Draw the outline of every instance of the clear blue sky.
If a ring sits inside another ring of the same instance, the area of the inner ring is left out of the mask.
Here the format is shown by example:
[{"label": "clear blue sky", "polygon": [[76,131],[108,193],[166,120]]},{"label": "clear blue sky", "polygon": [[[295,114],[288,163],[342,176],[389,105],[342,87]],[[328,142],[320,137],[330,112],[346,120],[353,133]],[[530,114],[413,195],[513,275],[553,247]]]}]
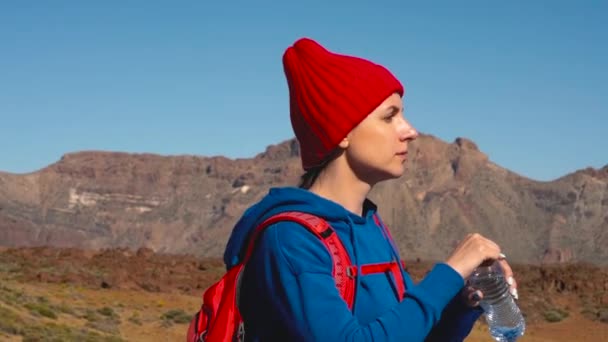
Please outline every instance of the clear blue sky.
[{"label": "clear blue sky", "polygon": [[5,1],[0,4],[0,170],[17,173],[32,172],[58,160],[64,153],[85,150],[97,150],[158,153],[164,155],[225,155],[232,158],[253,156],[271,145],[293,137],[288,116],[287,88],[280,62],[284,49],[299,37],[312,37],[333,51],[365,57],[388,67],[406,85],[406,115],[419,130],[450,142],[460,136],[472,139],[495,163],[531,178],[546,181],[587,166],[598,167],[608,164],[608,6],[608,1],[432,1],[433,5],[406,1]]}]

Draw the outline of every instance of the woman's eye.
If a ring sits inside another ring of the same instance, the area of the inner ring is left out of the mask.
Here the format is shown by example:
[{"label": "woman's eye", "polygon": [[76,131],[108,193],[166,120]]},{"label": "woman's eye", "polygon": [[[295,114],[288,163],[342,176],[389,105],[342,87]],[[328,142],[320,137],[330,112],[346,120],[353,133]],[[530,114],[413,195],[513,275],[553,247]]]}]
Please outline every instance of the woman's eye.
[{"label": "woman's eye", "polygon": [[391,113],[384,117],[383,120],[388,123],[392,122],[393,118],[395,117],[396,113],[392,112],[394,113]]}]

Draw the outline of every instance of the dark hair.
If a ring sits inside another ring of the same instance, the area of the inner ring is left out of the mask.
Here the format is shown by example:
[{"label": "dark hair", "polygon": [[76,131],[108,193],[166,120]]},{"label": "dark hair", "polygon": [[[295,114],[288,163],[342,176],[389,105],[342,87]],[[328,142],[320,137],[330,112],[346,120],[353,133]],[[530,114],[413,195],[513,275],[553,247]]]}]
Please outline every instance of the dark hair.
[{"label": "dark hair", "polygon": [[305,189],[310,189],[324,169],[326,168],[328,164],[342,154],[343,150],[341,148],[337,148],[328,155],[328,156],[323,162],[316,166],[307,170],[301,177],[298,187]]},{"label": "dark hair", "polygon": [[326,164],[322,164],[322,165],[312,168],[308,170],[301,176],[299,184],[299,188],[308,189],[306,190],[310,189],[324,168],[325,168]]}]

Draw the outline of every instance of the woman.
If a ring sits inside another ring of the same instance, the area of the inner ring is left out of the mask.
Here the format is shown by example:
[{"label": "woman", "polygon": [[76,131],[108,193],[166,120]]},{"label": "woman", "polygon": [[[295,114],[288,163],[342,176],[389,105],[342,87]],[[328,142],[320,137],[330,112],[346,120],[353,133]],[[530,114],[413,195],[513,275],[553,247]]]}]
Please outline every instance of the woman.
[{"label": "woman", "polygon": [[[245,242],[253,228],[272,215],[288,211],[304,212],[323,218],[336,232],[354,264],[360,269],[367,265],[385,264],[400,260],[397,252],[379,225],[376,206],[366,196],[377,182],[399,177],[403,174],[409,145],[419,134],[403,115],[403,86],[387,69],[364,59],[330,52],[313,40],[304,38],[288,48],[282,58],[289,89],[291,122],[300,147],[303,168],[306,172],[299,188],[275,188],[263,199],[246,212],[234,229],[225,253],[225,260],[228,267],[237,263]],[[420,283],[415,285],[402,267],[406,295],[400,299],[395,278],[384,273],[357,274],[354,304],[351,310],[339,294],[332,273],[332,260],[325,246],[312,234],[297,223],[284,221],[274,224],[264,231],[243,274],[239,306],[245,323],[245,338],[249,341],[462,341],[482,311],[476,305],[482,294],[465,287],[465,280],[484,260],[500,258],[500,249],[497,244],[477,234],[466,236],[444,263],[437,263]],[[511,270],[503,259],[506,274],[512,275]]]}]

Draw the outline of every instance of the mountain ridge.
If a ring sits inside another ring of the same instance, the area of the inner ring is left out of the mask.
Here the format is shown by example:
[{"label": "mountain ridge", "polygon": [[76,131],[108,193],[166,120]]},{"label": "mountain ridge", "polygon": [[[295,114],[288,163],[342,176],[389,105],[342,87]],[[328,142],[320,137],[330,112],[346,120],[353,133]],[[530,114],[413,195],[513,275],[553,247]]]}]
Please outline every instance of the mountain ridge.
[{"label": "mountain ridge", "polygon": [[[160,252],[220,256],[233,225],[247,207],[263,197],[270,187],[295,185],[301,173],[298,144],[295,138],[273,145],[251,158],[206,157],[190,155],[166,156],[149,153],[134,153],[103,151],[72,152],[64,154],[59,161],[32,173],[24,174],[0,173],[0,246],[32,246],[81,247],[93,249],[123,247],[134,249],[145,247]],[[391,229],[403,256],[412,259],[444,259],[454,246],[465,234],[476,231],[496,240],[513,260],[530,263],[581,261],[607,265],[608,225],[608,164],[601,169],[585,168],[550,181],[536,181],[501,167],[480,150],[475,142],[465,138],[457,138],[451,144],[424,133],[410,147],[406,174],[399,179],[380,183],[370,192],[370,198],[379,205],[380,213]]]}]

